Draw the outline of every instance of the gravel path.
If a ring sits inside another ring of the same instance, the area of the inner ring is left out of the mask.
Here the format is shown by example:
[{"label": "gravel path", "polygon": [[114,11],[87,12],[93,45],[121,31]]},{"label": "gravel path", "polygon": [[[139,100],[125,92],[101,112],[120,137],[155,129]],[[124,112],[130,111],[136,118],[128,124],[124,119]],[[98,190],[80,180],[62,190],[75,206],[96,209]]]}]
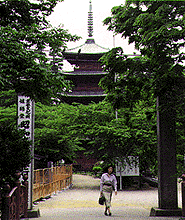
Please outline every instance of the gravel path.
[{"label": "gravel path", "polygon": [[98,178],[94,178],[90,176],[84,175],[73,175],[73,189],[84,189],[95,190],[99,190],[100,183],[100,179]]},{"label": "gravel path", "polygon": [[[99,192],[100,179],[89,176],[83,175],[73,175],[73,185],[72,189],[64,190],[60,192],[48,199],[35,205],[35,209],[39,209],[41,213],[39,220],[66,220],[79,220],[83,219],[84,220],[107,219],[107,217],[103,215],[104,207],[98,204]],[[165,220],[179,219],[180,218],[161,217],[163,218],[153,217],[149,217],[151,208],[158,206],[158,192],[156,188],[152,188],[147,190],[131,190],[118,191],[118,195],[113,194],[112,205],[112,210],[113,214],[112,219],[121,220],[121,219],[128,220],[134,219],[135,220],[155,219],[156,220],[160,219]]]}]

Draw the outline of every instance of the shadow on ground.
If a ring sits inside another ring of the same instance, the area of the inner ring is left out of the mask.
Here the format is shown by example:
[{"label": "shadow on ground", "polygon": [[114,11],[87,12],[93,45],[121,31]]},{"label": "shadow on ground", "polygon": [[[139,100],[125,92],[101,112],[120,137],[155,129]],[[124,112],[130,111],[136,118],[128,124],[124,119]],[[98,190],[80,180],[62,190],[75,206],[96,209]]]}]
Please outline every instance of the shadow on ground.
[{"label": "shadow on ground", "polygon": [[73,184],[72,189],[83,189],[94,190],[98,190],[101,188],[98,186],[78,186],[74,185]]},{"label": "shadow on ground", "polygon": [[98,178],[92,178],[91,176],[85,175],[73,175],[73,184],[72,189],[84,189],[95,190],[99,190],[100,188],[100,179]]}]

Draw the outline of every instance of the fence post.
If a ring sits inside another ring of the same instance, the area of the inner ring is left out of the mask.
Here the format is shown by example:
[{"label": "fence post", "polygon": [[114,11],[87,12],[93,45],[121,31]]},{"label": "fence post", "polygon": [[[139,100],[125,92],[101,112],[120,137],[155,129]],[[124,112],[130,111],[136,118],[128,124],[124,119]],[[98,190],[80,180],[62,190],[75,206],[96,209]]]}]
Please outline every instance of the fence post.
[{"label": "fence post", "polygon": [[49,188],[49,193],[51,196],[52,190],[52,186],[51,173],[51,168],[48,168],[48,178],[49,182],[48,180]]},{"label": "fence post", "polygon": [[[45,192],[47,188],[47,196],[49,194],[55,193],[60,190],[65,188],[70,185],[72,185],[72,165],[64,165],[60,167],[54,167],[46,169],[48,170],[47,174],[48,176],[48,181],[46,181],[47,179],[45,179],[45,169],[36,170],[34,171],[36,176],[35,181],[33,193],[33,196],[35,200],[46,196]],[[50,188],[49,190],[48,188],[49,186]],[[39,172],[39,176],[38,173],[38,171]],[[41,177],[39,178],[38,177],[38,176]],[[39,180],[39,184],[38,181],[38,179]]]},{"label": "fence post", "polygon": [[42,171],[42,195],[45,195],[45,186],[44,188],[45,182],[44,169]]}]

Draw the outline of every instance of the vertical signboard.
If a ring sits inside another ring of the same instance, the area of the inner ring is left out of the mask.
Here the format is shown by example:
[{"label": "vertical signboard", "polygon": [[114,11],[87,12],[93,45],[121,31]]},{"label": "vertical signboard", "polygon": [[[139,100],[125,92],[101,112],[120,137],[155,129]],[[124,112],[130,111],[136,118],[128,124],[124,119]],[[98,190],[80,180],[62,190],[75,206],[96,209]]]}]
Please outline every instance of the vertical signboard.
[{"label": "vertical signboard", "polygon": [[30,99],[31,98],[23,95],[18,95],[18,112],[17,110],[18,116],[18,127],[19,129],[23,129],[25,130],[25,134],[28,139],[31,140],[31,144],[30,148],[31,154],[31,163],[29,164],[28,171],[28,209],[32,209],[32,198],[33,180],[34,161],[34,114],[35,116],[34,111],[35,108],[34,101]]}]

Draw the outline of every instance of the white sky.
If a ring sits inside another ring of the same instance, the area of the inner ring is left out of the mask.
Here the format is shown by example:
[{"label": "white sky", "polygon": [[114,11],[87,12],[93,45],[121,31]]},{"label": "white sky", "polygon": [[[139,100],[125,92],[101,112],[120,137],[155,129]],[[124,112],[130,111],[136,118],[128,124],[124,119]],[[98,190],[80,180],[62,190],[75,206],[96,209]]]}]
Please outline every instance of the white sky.
[{"label": "white sky", "polygon": [[[82,37],[82,39],[76,42],[70,42],[67,44],[68,48],[73,48],[82,44],[83,44],[88,37],[87,27],[87,23],[89,7],[89,0],[65,0],[57,4],[54,11],[49,18],[50,21],[53,26],[57,26],[60,24],[64,24],[64,29],[68,29],[70,34],[75,34]],[[93,37],[96,43],[101,46],[107,48],[111,49],[113,46],[113,31],[107,31],[107,26],[103,26],[103,20],[107,17],[111,16],[111,11],[112,7],[120,5],[125,4],[125,0],[92,0],[92,6],[94,25],[94,30]],[[123,49],[125,54],[133,54],[134,50],[134,45],[128,45],[127,40],[123,39],[119,34],[115,38],[115,47],[121,46]]]}]

